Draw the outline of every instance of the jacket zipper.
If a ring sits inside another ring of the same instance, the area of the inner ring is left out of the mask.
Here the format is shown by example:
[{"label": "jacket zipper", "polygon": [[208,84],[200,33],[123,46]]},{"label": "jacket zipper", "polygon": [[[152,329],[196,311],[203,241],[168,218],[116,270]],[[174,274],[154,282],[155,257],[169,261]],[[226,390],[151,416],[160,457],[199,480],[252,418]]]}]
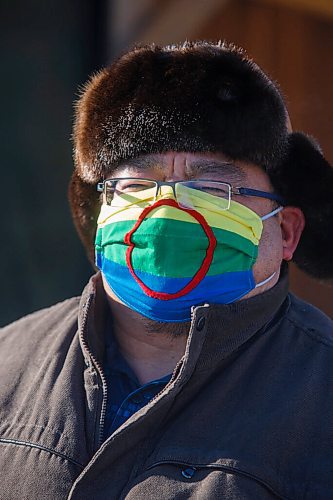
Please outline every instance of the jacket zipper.
[{"label": "jacket zipper", "polygon": [[[104,440],[104,430],[108,395],[107,382],[101,366],[90,350],[88,345],[84,337],[89,309],[90,308],[93,296],[91,294],[88,299],[86,304],[85,309],[83,316],[83,320],[82,329],[80,329],[79,335],[83,347],[89,356],[93,363],[100,377],[102,384],[103,397],[102,400],[101,411],[99,425],[99,429],[98,448],[101,446]],[[175,379],[183,362],[183,356],[178,362],[173,372],[170,382]],[[155,402],[155,401],[165,389],[165,386],[160,392],[151,399],[149,403]],[[193,320],[193,312],[191,309],[191,320]]]},{"label": "jacket zipper", "polygon": [[[174,369],[170,380],[167,385],[176,379],[179,373],[179,371],[182,366],[184,362],[184,356],[182,356],[180,360],[178,362]],[[149,405],[150,403],[154,403],[156,399],[160,397],[160,396],[166,388],[165,386],[164,388],[149,401]],[[193,321],[194,314],[193,310],[193,306],[191,309],[191,324]]]},{"label": "jacket zipper", "polygon": [[[165,385],[167,385],[176,379],[180,367],[183,363],[183,358],[181,358],[178,362],[174,370],[173,371],[171,378],[167,384]],[[165,386],[150,400],[149,400],[148,404],[154,403],[166,389],[166,386]]]},{"label": "jacket zipper", "polygon": [[267,483],[261,479],[254,475],[233,467],[226,466],[217,464],[191,464],[187,462],[172,460],[166,460],[162,461],[156,462],[147,468],[146,467],[146,471],[150,470],[155,467],[163,465],[172,465],[184,467],[188,470],[189,469],[194,472],[201,469],[215,469],[222,470],[227,472],[244,476],[250,478],[263,485],[271,492],[275,495],[282,500],[289,500],[287,497],[283,496],[279,493]]},{"label": "jacket zipper", "polygon": [[90,295],[87,301],[84,313],[83,318],[82,328],[80,329],[79,336],[81,340],[82,345],[84,349],[90,358],[101,379],[103,395],[100,415],[99,424],[98,449],[104,441],[104,429],[108,396],[107,392],[107,384],[105,376],[102,367],[98,361],[94,356],[91,351],[84,337],[84,334],[86,331],[88,313],[91,305],[93,295]]}]

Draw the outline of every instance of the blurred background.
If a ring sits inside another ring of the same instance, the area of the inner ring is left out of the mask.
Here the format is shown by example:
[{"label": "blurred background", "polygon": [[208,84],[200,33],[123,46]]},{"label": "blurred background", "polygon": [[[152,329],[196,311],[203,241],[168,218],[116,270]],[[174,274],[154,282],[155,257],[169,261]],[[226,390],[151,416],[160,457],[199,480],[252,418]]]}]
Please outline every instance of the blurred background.
[{"label": "blurred background", "polygon": [[[120,53],[135,42],[173,43],[187,39],[226,39],[244,47],[272,78],[280,83],[287,101],[294,129],[303,130],[318,139],[329,161],[333,163],[333,142],[331,136],[333,117],[333,102],[331,95],[333,84],[333,0],[31,0],[27,3],[20,0],[0,1],[1,106],[1,207],[2,243],[0,247],[1,267],[0,326],[28,313],[79,293],[93,272],[73,227],[67,200],[67,186],[72,170],[72,147],[70,139],[73,120],[73,102],[88,76],[113,60]],[[295,293],[316,305],[333,317],[333,288],[310,279],[292,266],[291,285]]]}]

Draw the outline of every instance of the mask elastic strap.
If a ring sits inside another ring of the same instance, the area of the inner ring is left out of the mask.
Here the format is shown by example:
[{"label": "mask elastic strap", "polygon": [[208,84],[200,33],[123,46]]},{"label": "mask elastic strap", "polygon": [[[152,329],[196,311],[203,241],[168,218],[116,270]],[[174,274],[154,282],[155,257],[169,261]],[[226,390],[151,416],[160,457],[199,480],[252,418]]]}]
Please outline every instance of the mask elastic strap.
[{"label": "mask elastic strap", "polygon": [[[263,221],[275,215],[285,208],[282,206],[280,206],[276,208],[276,209],[262,217],[261,218],[262,222]],[[276,274],[276,272],[273,273],[273,274],[264,280],[257,284],[256,284],[255,288],[257,288],[264,285],[272,279]]]},{"label": "mask elastic strap", "polygon": [[262,222],[263,221],[275,215],[285,208],[282,206],[280,206],[271,212],[261,217]]},{"label": "mask elastic strap", "polygon": [[264,285],[272,279],[276,274],[276,272],[273,273],[273,274],[264,280],[257,284],[256,284],[255,288],[259,287]]}]

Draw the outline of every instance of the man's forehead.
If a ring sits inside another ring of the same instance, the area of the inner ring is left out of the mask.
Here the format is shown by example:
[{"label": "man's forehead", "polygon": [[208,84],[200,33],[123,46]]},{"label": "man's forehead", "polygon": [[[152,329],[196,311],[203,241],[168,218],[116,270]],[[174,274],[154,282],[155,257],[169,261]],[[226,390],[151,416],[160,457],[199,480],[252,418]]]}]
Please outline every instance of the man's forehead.
[{"label": "man's forehead", "polygon": [[171,167],[176,160],[178,165],[185,175],[189,177],[202,175],[227,176],[234,181],[243,181],[247,176],[244,167],[234,162],[219,154],[209,153],[175,153],[171,152],[163,154],[155,154],[143,155],[132,159],[124,160],[118,164],[113,172],[113,176],[146,171],[154,173],[163,173]]}]

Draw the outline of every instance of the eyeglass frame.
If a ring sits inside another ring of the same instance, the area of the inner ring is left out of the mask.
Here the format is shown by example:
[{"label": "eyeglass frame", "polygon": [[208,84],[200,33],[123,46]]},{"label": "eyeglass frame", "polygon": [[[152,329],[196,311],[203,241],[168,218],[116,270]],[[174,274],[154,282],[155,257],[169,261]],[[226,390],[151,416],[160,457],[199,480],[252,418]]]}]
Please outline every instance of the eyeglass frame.
[{"label": "eyeglass frame", "polygon": [[122,177],[120,178],[110,178],[106,179],[101,182],[97,183],[96,188],[98,192],[105,194],[105,183],[109,181],[114,181],[129,180],[129,179],[153,182],[156,184],[156,192],[155,197],[156,197],[162,185],[163,186],[168,186],[172,187],[173,192],[176,200],[177,199],[175,189],[176,184],[183,183],[199,181],[205,181],[207,182],[224,184],[229,186],[230,200],[232,199],[232,195],[240,195],[258,197],[269,199],[278,203],[282,206],[285,206],[286,204],[282,197],[275,193],[268,192],[251,188],[239,187],[233,187],[229,182],[223,181],[219,181],[207,179],[194,179],[186,181],[159,181],[152,179],[143,178],[127,177]]}]

